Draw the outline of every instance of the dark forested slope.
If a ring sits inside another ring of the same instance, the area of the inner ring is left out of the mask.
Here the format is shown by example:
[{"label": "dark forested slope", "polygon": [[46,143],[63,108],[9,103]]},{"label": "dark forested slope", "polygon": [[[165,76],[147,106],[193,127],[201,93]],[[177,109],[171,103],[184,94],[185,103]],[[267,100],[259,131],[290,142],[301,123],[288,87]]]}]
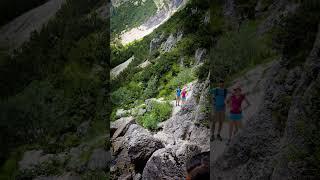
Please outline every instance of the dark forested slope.
[{"label": "dark forested slope", "polygon": [[[0,61],[0,103],[1,111],[0,120],[1,154],[0,160],[1,164],[0,173],[2,178],[32,178],[43,174],[51,175],[62,174],[65,168],[63,163],[52,167],[50,163],[45,166],[39,171],[21,171],[21,163],[17,164],[23,157],[27,158],[28,154],[23,156],[24,151],[29,150],[37,151],[41,150],[42,154],[54,154],[69,151],[71,147],[76,147],[85,142],[89,143],[95,138],[95,143],[86,150],[83,161],[87,163],[94,148],[103,147],[106,141],[106,135],[108,124],[108,103],[107,99],[108,89],[108,69],[109,53],[108,49],[109,35],[107,30],[109,25],[107,21],[101,19],[95,10],[107,2],[99,0],[90,1],[86,0],[68,0],[49,23],[43,27],[40,32],[34,32],[29,40],[12,52],[2,51]],[[26,163],[27,167],[34,167]],[[83,176],[87,175],[82,171]]]}]

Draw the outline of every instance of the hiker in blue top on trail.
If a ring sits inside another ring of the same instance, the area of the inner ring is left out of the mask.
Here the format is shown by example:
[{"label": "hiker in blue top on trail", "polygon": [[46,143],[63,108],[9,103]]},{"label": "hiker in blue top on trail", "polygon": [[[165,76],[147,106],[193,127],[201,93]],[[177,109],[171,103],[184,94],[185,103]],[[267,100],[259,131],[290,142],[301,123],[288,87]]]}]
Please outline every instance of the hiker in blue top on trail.
[{"label": "hiker in blue top on trail", "polygon": [[[219,122],[217,137],[218,140],[222,141],[222,139],[220,133],[222,128],[223,122],[225,118],[225,106],[226,108],[225,101],[228,93],[226,88],[224,88],[224,82],[222,79],[219,83],[218,87],[214,88],[215,89],[210,89],[210,93],[213,97],[213,103],[214,111],[212,111],[211,118],[211,140],[214,140],[215,123],[218,122]],[[215,113],[215,116],[213,116],[213,113]]]},{"label": "hiker in blue top on trail", "polygon": [[180,87],[178,85],[178,88],[176,90],[176,106],[177,106],[181,105],[178,103],[180,103],[181,91]]}]

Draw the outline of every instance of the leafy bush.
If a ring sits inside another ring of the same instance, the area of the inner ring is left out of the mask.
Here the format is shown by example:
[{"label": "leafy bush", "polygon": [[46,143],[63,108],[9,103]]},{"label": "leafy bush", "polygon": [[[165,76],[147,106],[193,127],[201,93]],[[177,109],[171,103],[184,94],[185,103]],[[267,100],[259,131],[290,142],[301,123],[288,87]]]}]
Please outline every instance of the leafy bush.
[{"label": "leafy bush", "polygon": [[152,104],[152,108],[150,112],[147,113],[142,116],[138,117],[138,123],[139,123],[143,126],[148,129],[153,130],[157,129],[157,125],[158,123],[166,120],[170,117],[172,110],[172,106],[168,103],[163,103],[155,102],[155,100]]},{"label": "leafy bush", "polygon": [[210,69],[210,65],[208,60],[207,59],[204,63],[204,64],[201,65],[196,68],[195,73],[199,80],[201,81],[205,79],[205,77],[206,79],[208,75],[210,70],[209,67]]},{"label": "leafy bush", "polygon": [[157,94],[158,90],[157,86],[158,82],[158,78],[159,77],[155,76],[151,78],[148,82],[146,89],[144,91],[144,99],[147,99],[153,97]]},{"label": "leafy bush", "polygon": [[141,84],[139,84],[135,82],[130,82],[127,86],[121,87],[115,91],[111,93],[111,100],[114,105],[118,106],[122,106],[130,107],[130,104],[134,103],[135,101],[141,97],[143,91],[142,90]]},{"label": "leafy bush", "polygon": [[[179,86],[181,87],[186,84],[194,80],[195,80],[195,78],[193,70],[190,68],[185,68],[176,76],[171,78],[167,84],[165,86],[163,91],[160,92],[162,92],[161,96],[165,96],[172,95],[177,87]],[[167,94],[164,94],[164,92],[167,92]]]},{"label": "leafy bush", "polygon": [[[108,44],[108,33],[103,33],[104,29],[109,25],[102,20],[94,13],[90,13],[100,0],[86,1],[88,0],[68,0],[60,9],[54,19],[50,20],[42,29],[40,32],[34,32],[31,36],[30,41],[24,43],[18,51],[14,51],[12,55],[1,59],[0,68],[0,107],[1,111],[0,122],[0,139],[3,145],[0,155],[0,161],[3,162],[7,157],[8,153],[12,151],[17,147],[25,143],[38,144],[42,146],[38,147],[45,149],[48,145],[49,140],[58,138],[58,136],[67,132],[75,132],[79,124],[85,120],[107,119],[105,114],[109,107],[105,94],[108,94],[106,64],[109,57],[109,52],[105,50]],[[63,145],[58,142],[52,146],[54,150],[59,149],[63,149]],[[74,144],[74,140],[69,144]]]}]

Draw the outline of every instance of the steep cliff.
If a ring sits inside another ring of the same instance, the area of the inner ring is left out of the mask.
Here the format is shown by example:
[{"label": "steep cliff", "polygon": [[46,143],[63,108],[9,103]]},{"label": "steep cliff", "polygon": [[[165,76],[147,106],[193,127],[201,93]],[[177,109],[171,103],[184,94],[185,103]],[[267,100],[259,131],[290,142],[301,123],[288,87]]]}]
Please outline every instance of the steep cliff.
[{"label": "steep cliff", "polygon": [[[211,173],[212,179],[315,179],[319,178],[318,139],[319,135],[318,131],[319,97],[319,70],[320,65],[319,48],[320,26],[319,3],[312,1],[305,1],[301,2],[291,1],[251,1],[240,6],[237,1],[228,1],[225,6],[225,15],[230,19],[237,20],[232,24],[242,24],[243,18],[247,21],[260,19],[257,33],[261,35],[269,33],[273,39],[272,46],[276,47],[280,56],[274,62],[261,80],[265,84],[260,88],[262,101],[255,111],[247,111],[255,113],[246,120],[245,127],[235,137],[231,142],[211,164]],[[242,11],[242,7],[247,7],[246,11]],[[309,31],[305,32],[305,27],[309,27]],[[213,150],[219,146],[211,146]]]}]

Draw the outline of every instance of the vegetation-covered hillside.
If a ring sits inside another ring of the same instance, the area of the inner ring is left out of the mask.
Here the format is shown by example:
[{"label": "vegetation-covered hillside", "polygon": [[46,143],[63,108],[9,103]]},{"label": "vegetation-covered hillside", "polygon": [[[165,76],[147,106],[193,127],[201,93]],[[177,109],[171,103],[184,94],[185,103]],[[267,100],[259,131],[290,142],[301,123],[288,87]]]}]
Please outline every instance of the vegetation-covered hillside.
[{"label": "vegetation-covered hillside", "polygon": [[[208,25],[204,21],[209,8],[206,5],[206,1],[190,1],[185,8],[175,14],[165,23],[158,28],[151,34],[140,40],[126,46],[119,44],[111,44],[111,67],[114,67],[134,56],[134,60],[119,76],[112,80],[112,90],[111,97],[113,105],[113,118],[115,118],[117,109],[123,108],[128,109],[141,105],[146,99],[153,98],[158,98],[162,97],[168,100],[174,99],[174,92],[176,88],[194,80],[198,77],[203,80],[207,75],[205,71],[197,70],[194,67],[196,63],[195,56],[196,49],[203,48],[209,49],[210,41],[211,40]],[[168,52],[162,51],[160,46],[150,52],[150,46],[151,40],[162,37],[163,44],[170,35],[178,38],[179,34],[183,36]],[[151,113],[139,118],[149,127],[155,129],[157,122],[162,118],[158,118],[159,115]],[[147,60],[152,64],[146,68],[141,68],[137,66]],[[181,65],[181,59],[184,59],[182,67]],[[196,9],[194,14],[191,12]],[[154,123],[150,125],[149,121]],[[171,114],[169,113],[167,117]]]},{"label": "vegetation-covered hillside", "polygon": [[121,33],[121,31],[136,27],[140,25],[146,20],[156,13],[157,9],[157,7],[153,0],[140,0],[136,1],[130,0],[126,2],[121,4],[121,5],[116,7],[112,6],[111,9],[111,20],[110,18],[111,23],[110,30],[112,35],[115,35]]},{"label": "vegetation-covered hillside", "polygon": [[[96,0],[92,1],[84,0],[68,0],[54,17],[39,33],[35,32],[31,35],[30,40],[12,52],[2,52],[0,62],[0,101],[1,113],[0,118],[1,158],[0,179],[18,179],[33,178],[40,175],[61,175],[66,169],[65,164],[46,165],[36,171],[26,172],[18,171],[18,162],[23,157],[23,153],[28,150],[42,150],[44,154],[55,154],[67,151],[71,148],[93,140],[97,137],[105,137],[89,147],[82,161],[87,162],[94,148],[105,146],[108,123],[108,113],[110,109],[107,98],[108,90],[109,53],[108,49],[109,35],[107,31],[109,25],[107,21],[101,19],[95,11],[99,7],[106,1]],[[79,130],[80,124],[84,124],[84,129]],[[82,171],[82,175],[86,175],[86,171]]]}]

